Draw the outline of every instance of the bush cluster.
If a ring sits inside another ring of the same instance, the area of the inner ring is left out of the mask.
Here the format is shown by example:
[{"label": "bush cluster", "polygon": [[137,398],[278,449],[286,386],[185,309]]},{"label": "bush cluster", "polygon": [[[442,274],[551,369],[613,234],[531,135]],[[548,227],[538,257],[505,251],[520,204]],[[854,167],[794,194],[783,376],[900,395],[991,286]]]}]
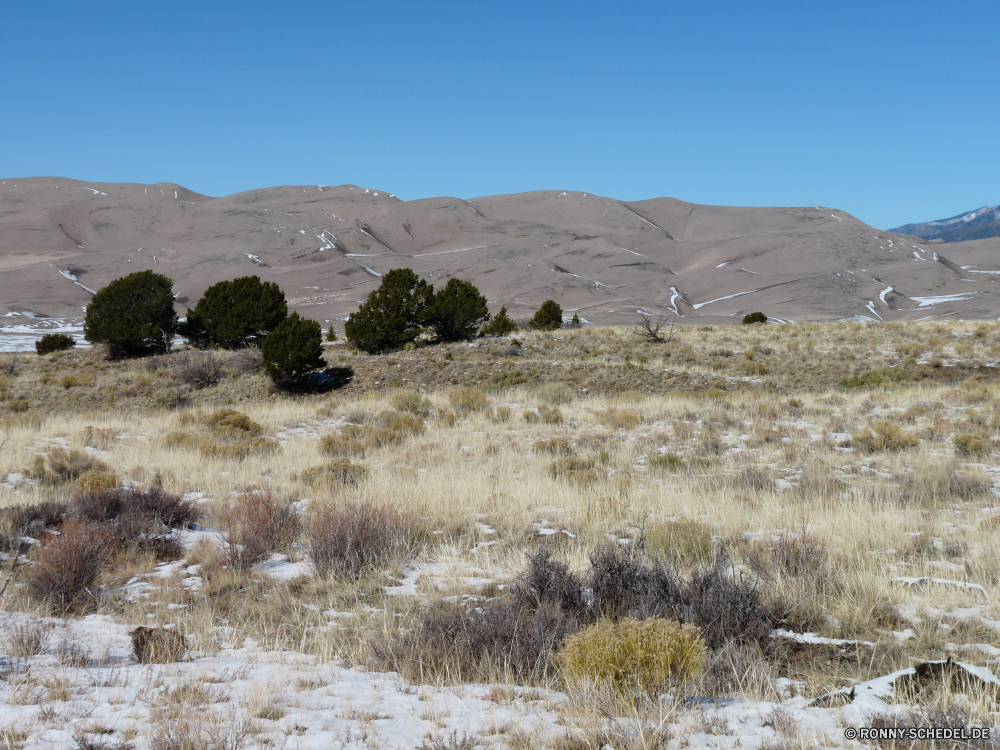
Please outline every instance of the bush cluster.
[{"label": "bush cluster", "polygon": [[76,449],[66,449],[60,446],[53,446],[44,454],[39,454],[34,457],[32,465],[27,472],[29,477],[50,484],[57,484],[77,480],[84,475],[90,472],[108,472],[108,467],[103,462],[89,453]]},{"label": "bush cluster", "polygon": [[185,431],[174,431],[165,436],[165,442],[168,447],[180,449],[198,449],[205,458],[241,460],[254,456],[270,454],[280,449],[279,443],[274,439],[263,435],[264,427],[246,415],[233,409],[224,408],[205,414],[193,415],[189,413],[182,414],[177,421],[184,426],[199,423],[208,429],[198,434]]},{"label": "bush cluster", "polygon": [[387,445],[395,445],[403,442],[412,435],[421,434],[425,429],[425,422],[414,414],[403,412],[385,411],[380,413],[372,425],[344,425],[339,432],[323,436],[320,440],[319,448],[321,453],[333,457],[356,456],[363,457],[368,450],[377,449]]},{"label": "bush cluster", "polygon": [[42,355],[57,351],[67,350],[75,347],[75,341],[71,336],[64,334],[44,334],[41,339],[35,342],[35,349],[38,354]]},{"label": "bush cluster", "polygon": [[[34,546],[30,554],[32,565],[25,569],[24,578],[29,594],[37,600],[63,608],[85,605],[96,593],[95,585],[103,569],[115,555],[149,551],[160,557],[178,555],[181,547],[171,532],[184,527],[201,517],[197,506],[155,487],[148,490],[112,487],[76,495],[68,506],[47,502],[34,506],[17,506],[4,509],[2,516],[4,525],[36,538],[45,538],[44,544]],[[45,528],[58,528],[58,535],[44,535]]]},{"label": "bush cluster", "polygon": [[566,638],[556,658],[556,663],[567,682],[601,681],[610,684],[619,694],[626,695],[658,692],[674,683],[690,680],[704,670],[708,660],[708,651],[697,627],[690,624],[682,625],[677,621],[658,618],[642,621],[626,617],[619,621],[602,620]]},{"label": "bush cluster", "polygon": [[900,427],[897,423],[886,420],[877,420],[852,435],[852,441],[858,449],[869,453],[880,452],[895,452],[913,447],[918,444],[918,439],[910,432]]},{"label": "bush cluster", "polygon": [[420,527],[413,518],[390,507],[363,502],[344,502],[321,507],[313,512],[308,529],[308,542],[310,558],[317,573],[324,575],[331,573],[357,578],[368,571],[399,559],[410,552],[420,537]]},{"label": "bush cluster", "polygon": [[[413,628],[375,646],[375,656],[383,665],[424,681],[436,678],[489,681],[507,676],[522,682],[538,682],[550,677],[565,639],[590,626],[600,625],[578,643],[578,653],[590,652],[597,634],[614,634],[618,646],[606,640],[600,648],[619,653],[624,649],[643,654],[639,664],[649,666],[648,675],[630,674],[639,686],[649,686],[669,672],[672,678],[690,677],[704,665],[704,648],[713,652],[732,647],[770,648],[771,619],[754,582],[726,568],[722,560],[685,576],[655,556],[645,563],[637,550],[614,546],[599,546],[591,556],[589,571],[583,576],[574,575],[565,563],[552,559],[550,550],[542,550],[530,558],[527,570],[503,595],[484,603],[425,614]],[[675,623],[641,628],[644,621]],[[582,669],[587,659],[566,657]],[[577,666],[563,666],[573,674]],[[619,628],[604,624],[627,623]],[[595,680],[608,675],[590,674]]]},{"label": "bush cluster", "polygon": [[279,496],[266,489],[257,489],[246,492],[224,504],[219,514],[226,536],[224,555],[228,566],[239,571],[247,571],[253,566],[265,560],[273,552],[290,553],[300,527],[300,519],[291,499]]},{"label": "bush cluster", "polygon": [[367,469],[362,465],[353,463],[349,459],[341,457],[335,459],[324,465],[308,468],[301,473],[300,478],[303,482],[313,487],[324,488],[334,487],[338,485],[355,486],[359,484],[367,474]]}]

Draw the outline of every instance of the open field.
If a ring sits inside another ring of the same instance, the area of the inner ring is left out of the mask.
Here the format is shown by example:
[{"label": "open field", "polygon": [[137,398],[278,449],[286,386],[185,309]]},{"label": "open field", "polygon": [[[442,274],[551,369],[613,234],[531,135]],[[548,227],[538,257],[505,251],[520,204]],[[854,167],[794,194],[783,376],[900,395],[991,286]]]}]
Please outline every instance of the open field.
[{"label": "open field", "polygon": [[[7,571],[21,535],[34,537],[1,602],[0,747],[149,748],[595,748],[852,746],[842,728],[896,719],[997,725],[997,692],[989,677],[915,680],[893,691],[812,701],[828,693],[928,661],[947,659],[992,669],[1000,652],[1000,463],[998,456],[1000,324],[971,322],[678,327],[667,344],[640,343],[630,328],[566,330],[368,356],[338,344],[326,348],[327,362],[348,385],[323,395],[277,394],[249,356],[180,353],[129,362],[105,362],[100,349],[0,357],[0,510]],[[696,624],[706,644],[706,662],[639,690],[640,674],[601,682],[573,676],[559,650],[592,624],[647,619],[652,615]],[[173,494],[196,521],[124,535],[124,518],[93,510],[110,486]],[[94,548],[103,561],[92,582],[59,598],[40,576],[47,549],[75,541],[81,568]],[[187,645],[162,663],[138,663],[128,634],[139,625],[182,633]],[[45,517],[28,509],[55,503]]]}]

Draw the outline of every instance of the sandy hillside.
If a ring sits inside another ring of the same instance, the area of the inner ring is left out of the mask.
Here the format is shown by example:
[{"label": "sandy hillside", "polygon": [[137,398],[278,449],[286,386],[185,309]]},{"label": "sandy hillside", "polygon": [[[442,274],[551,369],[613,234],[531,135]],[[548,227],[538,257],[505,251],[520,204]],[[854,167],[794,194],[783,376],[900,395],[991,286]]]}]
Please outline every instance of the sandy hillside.
[{"label": "sandy hillside", "polygon": [[214,281],[252,273],[279,283],[299,312],[322,321],[346,317],[391,268],[410,267],[436,284],[452,275],[473,281],[485,292],[494,311],[505,303],[515,317],[525,317],[550,296],[595,324],[623,322],[640,310],[717,323],[755,309],[786,321],[857,319],[911,320],[932,317],[997,318],[1000,311],[994,285],[1000,266],[989,262],[1000,247],[1000,239],[936,245],[874,229],[840,210],[825,208],[739,208],[696,205],[668,198],[629,203],[578,192],[546,191],[463,200],[446,197],[405,202],[384,191],[352,186],[284,186],[212,198],[166,182],[156,185],[89,183],[59,178],[0,179],[0,307],[8,317],[78,318],[92,291],[127,272],[150,268],[173,278],[181,314]]}]

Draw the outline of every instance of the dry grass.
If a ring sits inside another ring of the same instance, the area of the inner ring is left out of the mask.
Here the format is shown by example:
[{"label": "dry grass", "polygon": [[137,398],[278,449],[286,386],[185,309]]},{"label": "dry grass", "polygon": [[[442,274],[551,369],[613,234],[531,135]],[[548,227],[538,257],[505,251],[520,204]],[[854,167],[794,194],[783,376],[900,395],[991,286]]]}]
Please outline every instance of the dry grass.
[{"label": "dry grass", "polygon": [[[403,633],[425,634],[384,662],[433,679],[554,679],[544,635],[563,622],[542,606],[530,623],[499,607],[469,635],[468,658],[424,647],[467,622],[452,615],[462,602],[483,608],[524,570],[526,555],[548,548],[578,578],[588,573],[595,548],[612,544],[667,561],[708,613],[722,584],[702,573],[717,568],[754,587],[762,610],[788,628],[879,644],[845,654],[835,649],[712,639],[701,690],[765,695],[776,676],[804,679],[811,690],[873,676],[916,659],[943,657],[954,644],[995,643],[996,634],[980,620],[1000,621],[1000,564],[992,553],[1000,527],[990,470],[996,467],[998,388],[993,363],[1000,349],[997,325],[920,323],[867,328],[850,324],[683,329],[669,346],[638,345],[624,328],[523,335],[516,358],[498,343],[425,348],[374,358],[331,346],[328,361],[356,370],[351,386],[324,396],[278,397],[258,373],[227,377],[183,396],[169,356],[146,362],[106,362],[83,349],[26,359],[2,377],[0,476],[32,473],[35,479],[0,483],[3,530],[14,547],[22,530],[43,541],[28,556],[37,561],[68,554],[88,580],[33,580],[64,565],[43,565],[21,570],[6,606],[28,608],[27,592],[48,602],[82,598],[93,608],[128,623],[179,623],[193,650],[212,654],[234,638],[220,623],[268,648],[297,650],[324,659],[368,666],[372,650]],[[149,600],[91,599],[86,592],[118,586],[150,569],[154,560],[134,555],[89,554],[80,525],[53,537],[76,489],[69,480],[96,469],[91,487],[160,485],[167,494],[202,493],[207,524],[229,532],[229,544],[175,552],[200,568],[203,588],[187,588],[180,572]],[[254,567],[275,552],[304,560],[313,545],[317,575],[291,582],[273,581]],[[945,578],[983,586],[991,598],[949,585],[908,587],[898,576]],[[404,574],[404,564],[417,596],[385,594]],[[489,650],[513,635],[537,651]],[[59,379],[86,371],[95,382],[64,388]],[[891,633],[909,628],[914,635],[901,643]],[[984,661],[977,651],[962,650],[963,659]],[[245,489],[266,482],[270,494]],[[972,620],[948,614],[973,610]]]}]

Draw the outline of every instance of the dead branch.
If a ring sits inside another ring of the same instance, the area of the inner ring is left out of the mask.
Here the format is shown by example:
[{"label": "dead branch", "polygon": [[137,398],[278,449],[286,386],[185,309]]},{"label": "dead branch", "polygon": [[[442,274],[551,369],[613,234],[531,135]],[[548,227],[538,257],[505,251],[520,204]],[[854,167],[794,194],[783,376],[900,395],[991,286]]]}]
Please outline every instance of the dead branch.
[{"label": "dead branch", "polygon": [[654,318],[648,314],[640,313],[632,330],[642,342],[648,343],[663,344],[673,342],[677,333],[677,325],[664,314]]}]

